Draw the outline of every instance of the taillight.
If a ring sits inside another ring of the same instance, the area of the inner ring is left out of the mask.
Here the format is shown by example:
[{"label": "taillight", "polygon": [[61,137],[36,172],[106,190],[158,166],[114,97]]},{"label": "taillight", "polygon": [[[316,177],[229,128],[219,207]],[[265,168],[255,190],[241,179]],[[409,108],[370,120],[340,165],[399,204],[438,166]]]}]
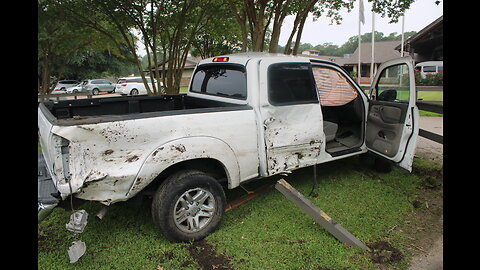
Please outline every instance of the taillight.
[{"label": "taillight", "polygon": [[90,83],[88,86],[87,84],[87,87],[91,87]]},{"label": "taillight", "polygon": [[212,62],[227,62],[229,61],[229,57],[215,57],[217,58],[213,58]]},{"label": "taillight", "polygon": [[125,83],[120,86],[127,86],[127,83]]}]

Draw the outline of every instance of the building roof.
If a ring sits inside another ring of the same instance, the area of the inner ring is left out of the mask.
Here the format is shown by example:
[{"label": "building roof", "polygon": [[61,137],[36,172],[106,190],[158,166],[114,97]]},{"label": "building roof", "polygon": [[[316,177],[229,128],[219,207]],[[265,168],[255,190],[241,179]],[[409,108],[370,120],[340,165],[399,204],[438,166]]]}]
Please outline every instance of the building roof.
[{"label": "building roof", "polygon": [[[398,41],[383,41],[375,42],[374,49],[375,49],[374,56],[374,63],[382,63],[387,61],[393,59],[401,57],[399,51],[395,49],[402,42],[397,40]],[[362,42],[361,45],[361,59],[360,59],[362,63],[371,63],[371,59],[372,55],[371,51],[372,49],[372,42]],[[357,48],[350,58],[337,59],[337,63],[341,65],[349,65],[358,64],[358,46]]]},{"label": "building roof", "polygon": [[[403,42],[405,46],[410,45],[414,46],[421,43],[425,42],[426,40],[430,40],[435,39],[441,37],[443,41],[443,15],[428,25],[417,33],[413,35]],[[401,49],[401,44],[400,44],[396,47],[397,51]]]},{"label": "building roof", "polygon": [[[200,57],[187,57],[184,68],[184,70],[193,69],[197,66],[196,65],[203,59]],[[163,70],[163,62],[158,65],[159,70]],[[154,69],[153,65],[152,67],[152,71]],[[148,72],[148,69],[144,71],[147,72]]]}]

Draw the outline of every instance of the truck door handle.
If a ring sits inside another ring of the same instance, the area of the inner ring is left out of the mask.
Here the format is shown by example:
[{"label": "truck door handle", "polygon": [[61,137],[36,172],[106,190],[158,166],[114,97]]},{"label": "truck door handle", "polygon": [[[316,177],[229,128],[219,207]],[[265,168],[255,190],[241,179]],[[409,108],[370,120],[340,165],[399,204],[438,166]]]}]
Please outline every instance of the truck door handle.
[{"label": "truck door handle", "polygon": [[271,123],[276,119],[272,117],[271,117],[269,119],[268,117],[265,121],[264,119],[264,127],[268,127],[266,126]]}]

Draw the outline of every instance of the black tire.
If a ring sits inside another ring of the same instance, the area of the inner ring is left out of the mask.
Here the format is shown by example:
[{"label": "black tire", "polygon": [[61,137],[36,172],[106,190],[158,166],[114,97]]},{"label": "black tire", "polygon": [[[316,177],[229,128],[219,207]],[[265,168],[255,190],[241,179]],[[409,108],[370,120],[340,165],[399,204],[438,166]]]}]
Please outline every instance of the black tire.
[{"label": "black tire", "polygon": [[[151,208],[153,221],[157,227],[168,240],[175,242],[182,242],[199,241],[216,230],[219,226],[224,214],[226,203],[225,194],[221,185],[212,177],[200,171],[192,170],[184,170],[176,173],[167,178],[159,187],[154,195]],[[189,195],[192,200],[186,199]]]},{"label": "black tire", "polygon": [[96,88],[92,90],[92,94],[94,95],[98,95],[99,94],[99,90]]},{"label": "black tire", "polygon": [[130,93],[131,96],[137,96],[139,93],[137,89],[132,89]]}]

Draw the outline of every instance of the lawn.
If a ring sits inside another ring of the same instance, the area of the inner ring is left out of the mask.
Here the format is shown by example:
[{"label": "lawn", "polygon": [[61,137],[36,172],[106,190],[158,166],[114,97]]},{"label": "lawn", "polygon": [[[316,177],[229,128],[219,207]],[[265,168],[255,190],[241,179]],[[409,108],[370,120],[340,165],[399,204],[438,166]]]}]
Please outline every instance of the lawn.
[{"label": "lawn", "polygon": [[[154,227],[150,214],[150,199],[145,199],[139,209],[120,204],[112,206],[102,222],[93,217],[103,206],[96,203],[85,203],[80,209],[85,209],[89,214],[88,226],[78,238],[87,244],[86,254],[75,264],[69,264],[67,250],[75,237],[64,228],[72,211],[58,208],[38,226],[38,269],[203,269],[271,269],[377,269],[378,265],[372,261],[371,253],[343,245],[281,194],[273,188],[258,197],[226,213],[220,228],[200,243],[169,243]],[[407,269],[411,242],[414,237],[407,227],[416,226],[411,220],[416,210],[425,210],[424,204],[415,204],[423,194],[436,189],[426,189],[426,174],[410,174],[395,167],[390,173],[380,173],[363,165],[354,157],[317,166],[317,183],[312,196],[307,196],[313,188],[313,167],[298,170],[284,178],[294,187],[360,240],[369,246],[383,241],[396,248],[403,255],[394,262],[381,266],[396,269]],[[415,157],[414,171],[439,171],[439,165]],[[245,185],[250,189],[266,184],[274,184],[278,177],[271,177]],[[243,193],[241,189],[227,190],[227,200],[233,200]],[[226,261],[223,265],[215,264],[218,257]],[[438,186],[438,178],[427,182]]]}]

